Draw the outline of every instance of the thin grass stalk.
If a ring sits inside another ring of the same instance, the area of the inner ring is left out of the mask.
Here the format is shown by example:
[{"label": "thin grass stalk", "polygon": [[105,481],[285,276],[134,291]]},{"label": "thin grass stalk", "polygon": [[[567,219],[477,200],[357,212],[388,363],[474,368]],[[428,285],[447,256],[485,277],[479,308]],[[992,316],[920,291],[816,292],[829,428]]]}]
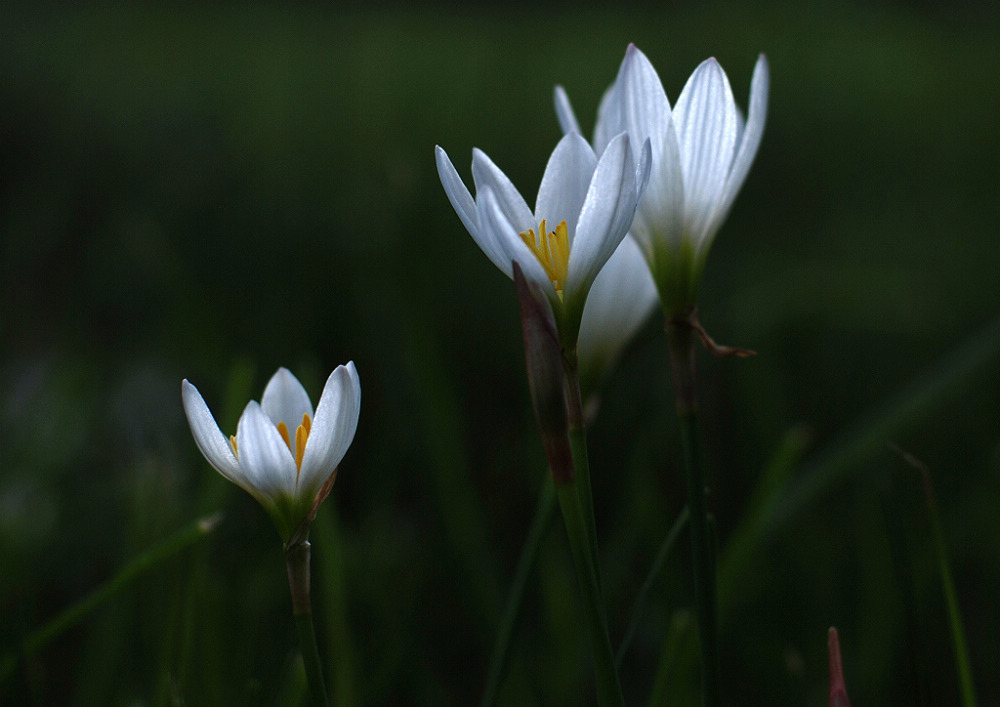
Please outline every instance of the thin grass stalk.
[{"label": "thin grass stalk", "polygon": [[913,456],[897,449],[902,454],[903,458],[921,474],[923,494],[931,525],[931,531],[949,622],[955,661],[963,707],[974,707],[978,704],[959,604],[950,565],[949,556],[942,526],[937,508],[936,498],[929,470],[924,464]]},{"label": "thin grass stalk", "polygon": [[20,661],[31,657],[86,617],[99,606],[116,594],[129,586],[144,573],[162,564],[181,551],[212,532],[221,518],[220,512],[196,520],[159,543],[142,552],[128,564],[114,577],[99,587],[90,594],[64,610],[40,628],[29,634],[23,641],[20,655],[7,654],[0,665],[0,683],[6,681],[15,671]]},{"label": "thin grass stalk", "polygon": [[327,655],[328,672],[332,677],[331,696],[334,704],[340,707],[351,707],[357,703],[357,657],[351,630],[347,579],[348,574],[344,558],[346,546],[341,534],[336,504],[328,504],[327,508],[318,514],[311,527],[311,536],[317,539],[324,548],[331,548],[321,554],[321,561],[315,569],[323,585],[322,602],[326,637],[325,648]]},{"label": "thin grass stalk", "polygon": [[646,707],[666,707],[671,704],[680,704],[684,699],[679,695],[674,677],[678,663],[690,648],[689,644],[694,641],[690,629],[693,620],[688,609],[676,611],[671,618],[661,651],[659,662],[648,701]]},{"label": "thin grass stalk", "polygon": [[537,558],[539,549],[553,518],[556,505],[556,495],[551,475],[547,475],[540,491],[536,508],[509,590],[489,666],[484,694],[480,703],[481,707],[491,707],[495,704],[499,691],[500,685],[509,664],[511,643],[516,625],[521,612],[528,578]]},{"label": "thin grass stalk", "polygon": [[761,549],[795,518],[831,489],[865,469],[865,462],[885,450],[885,442],[927,419],[930,414],[958,395],[1000,357],[1000,317],[996,317],[964,341],[934,366],[848,427],[808,461],[798,466],[795,479],[781,478],[763,498],[756,513],[745,518],[737,532],[733,533],[720,560],[722,585],[726,590],[721,605],[724,620],[731,612],[737,592],[731,590],[727,579],[740,576],[742,568],[751,564]]},{"label": "thin grass stalk", "polygon": [[576,481],[556,482],[556,489],[582,596],[584,617],[591,644],[599,707],[625,707],[608,632],[605,610],[593,563],[584,511]]},{"label": "thin grass stalk", "polygon": [[629,648],[641,621],[644,608],[655,581],[659,576],[682,530],[689,519],[689,511],[686,505],[669,530],[636,596],[628,624],[616,654],[616,665],[620,669]]}]

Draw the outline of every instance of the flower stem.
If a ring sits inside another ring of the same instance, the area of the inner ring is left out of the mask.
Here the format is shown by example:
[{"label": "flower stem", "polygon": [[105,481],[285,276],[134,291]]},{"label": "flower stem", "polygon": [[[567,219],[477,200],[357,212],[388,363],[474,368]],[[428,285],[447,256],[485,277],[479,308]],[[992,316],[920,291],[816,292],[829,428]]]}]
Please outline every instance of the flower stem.
[{"label": "flower stem", "polygon": [[680,422],[683,454],[686,470],[694,571],[694,582],[699,628],[703,697],[704,707],[716,707],[719,703],[719,676],[716,628],[716,586],[708,526],[708,516],[704,475],[701,464],[697,418],[695,367],[696,332],[687,317],[679,316],[668,320],[667,331],[677,410]]},{"label": "flower stem", "polygon": [[492,707],[496,701],[501,681],[509,660],[511,639],[523,602],[528,577],[537,557],[538,551],[550,525],[555,507],[555,494],[551,477],[547,476],[540,491],[534,516],[518,562],[509,592],[490,662],[487,681],[480,707]]},{"label": "flower stem", "polygon": [[598,697],[598,704],[602,707],[623,707],[624,703],[618,678],[608,632],[605,612],[593,562],[585,516],[576,480],[555,484],[573,559],[583,599],[584,616],[591,643]]},{"label": "flower stem", "polygon": [[586,435],[586,422],[583,407],[576,354],[564,355],[564,380],[569,442],[572,454],[575,478],[568,483],[555,483],[581,589],[584,596],[586,618],[591,635],[599,704],[603,707],[607,705],[624,705],[609,635],[603,599],[597,536]]},{"label": "flower stem", "polygon": [[582,399],[577,360],[575,356],[564,360],[564,377],[569,441],[572,454],[577,487],[587,532],[587,537],[595,577],[598,589],[602,591],[602,584],[596,526],[586,434],[586,422]]},{"label": "flower stem", "polygon": [[327,707],[329,703],[322,674],[322,666],[319,656],[312,620],[310,588],[310,544],[305,540],[286,547],[286,562],[294,616],[299,635],[300,645],[306,674],[314,704],[318,707]]}]

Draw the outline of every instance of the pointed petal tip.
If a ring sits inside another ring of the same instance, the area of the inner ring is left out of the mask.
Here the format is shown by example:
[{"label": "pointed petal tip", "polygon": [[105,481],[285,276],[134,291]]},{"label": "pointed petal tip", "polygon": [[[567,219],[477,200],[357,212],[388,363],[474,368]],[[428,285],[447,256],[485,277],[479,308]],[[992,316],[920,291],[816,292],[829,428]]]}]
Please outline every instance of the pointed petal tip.
[{"label": "pointed petal tip", "polygon": [[435,159],[440,175],[440,173],[445,165],[450,165],[451,161],[446,151],[439,145],[435,145]]},{"label": "pointed petal tip", "polygon": [[719,61],[713,56],[702,61],[696,69],[695,74],[700,70],[705,70],[709,69],[718,71],[725,75],[725,72]]},{"label": "pointed petal tip", "polygon": [[282,366],[278,368],[269,380],[267,387],[270,387],[274,382],[275,384],[279,381],[286,383],[299,383],[298,379],[291,372],[288,368]]},{"label": "pointed petal tip", "polygon": [[339,365],[331,374],[330,378],[336,375],[346,376],[356,397],[360,399],[360,378],[352,359],[345,364]]},{"label": "pointed petal tip", "polygon": [[[571,147],[575,149],[583,149],[584,147],[589,151],[593,152],[590,143],[578,132],[572,131],[567,133],[560,139],[560,143],[577,143]],[[557,144],[556,150],[559,150],[561,146],[565,150],[568,145],[563,145]]]},{"label": "pointed petal tip", "polygon": [[241,485],[242,474],[237,459],[233,453],[228,439],[221,431],[214,417],[197,388],[185,379],[182,382],[182,403],[192,434],[199,449],[208,462],[227,479]]},{"label": "pointed petal tip", "polygon": [[623,62],[623,65],[628,65],[635,61],[644,59],[648,60],[645,55],[634,43],[630,43],[627,48]]},{"label": "pointed petal tip", "polygon": [[564,134],[572,132],[582,132],[577,120],[567,93],[562,85],[555,85],[553,93],[553,102],[558,122]]},{"label": "pointed petal tip", "polygon": [[760,53],[755,63],[752,80],[757,78],[758,74],[763,76],[761,77],[765,79],[769,78],[769,62],[765,53]]}]

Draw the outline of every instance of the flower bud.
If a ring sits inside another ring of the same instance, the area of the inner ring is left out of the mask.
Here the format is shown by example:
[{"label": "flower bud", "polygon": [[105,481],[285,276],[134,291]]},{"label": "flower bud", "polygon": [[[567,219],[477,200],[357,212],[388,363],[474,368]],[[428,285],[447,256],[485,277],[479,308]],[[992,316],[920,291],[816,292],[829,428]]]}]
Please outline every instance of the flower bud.
[{"label": "flower bud", "polygon": [[828,645],[830,678],[829,691],[829,707],[850,707],[843,673],[838,633],[835,627],[830,627],[828,634]]},{"label": "flower bud", "polygon": [[525,352],[527,375],[532,404],[553,477],[557,483],[570,481],[575,477],[568,434],[568,421],[565,398],[563,357],[553,313],[548,298],[540,289],[527,281],[518,263],[513,262],[513,277],[521,311],[521,321]]}]

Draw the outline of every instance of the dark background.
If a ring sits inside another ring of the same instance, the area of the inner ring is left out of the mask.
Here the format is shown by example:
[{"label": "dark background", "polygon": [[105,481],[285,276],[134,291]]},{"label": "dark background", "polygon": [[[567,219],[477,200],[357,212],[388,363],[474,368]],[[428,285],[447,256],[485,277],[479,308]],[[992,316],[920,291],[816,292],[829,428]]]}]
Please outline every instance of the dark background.
[{"label": "dark background", "polygon": [[[700,303],[702,321],[718,341],[757,349],[750,361],[700,360],[703,435],[723,558],[745,536],[756,550],[721,570],[723,695],[727,704],[826,704],[826,628],[840,627],[848,686],[856,704],[958,704],[958,687],[944,602],[918,475],[888,444],[894,443],[926,463],[934,480],[981,704],[1000,704],[996,626],[1000,624],[1000,334],[998,330],[1000,29],[996,4],[793,3],[756,6],[713,2],[491,11],[472,5],[402,7],[150,3],[77,7],[4,5],[0,16],[0,652],[9,653],[32,630],[104,582],[137,553],[204,513],[226,512],[214,534],[141,578],[42,651],[0,686],[3,704],[299,704],[304,694],[278,536],[252,499],[206,466],[193,443],[180,404],[180,379],[196,383],[227,433],[278,365],[293,369],[315,400],[330,369],[354,359],[364,388],[359,431],[314,529],[314,586],[320,646],[339,705],[473,704],[479,698],[502,604],[546,468],[529,406],[513,287],[481,254],[452,211],[436,176],[432,147],[442,144],[466,178],[473,145],[484,149],[531,200],[559,132],[552,105],[553,85],[564,84],[586,131],[630,41],[650,56],[672,101],[701,59],[718,57],[744,109],[756,54],[767,52],[772,78],[768,123],[756,163],[709,257]],[[619,641],[639,586],[685,499],[661,319],[657,314],[607,382],[590,440],[602,560],[613,643]],[[591,702],[590,667],[563,530],[551,527],[531,581],[501,704],[576,705]],[[622,676],[629,705],[646,703],[669,624],[693,605],[686,538],[659,578]],[[689,640],[670,667],[672,704],[692,704],[697,675]],[[764,511],[769,475],[792,478]]]}]

